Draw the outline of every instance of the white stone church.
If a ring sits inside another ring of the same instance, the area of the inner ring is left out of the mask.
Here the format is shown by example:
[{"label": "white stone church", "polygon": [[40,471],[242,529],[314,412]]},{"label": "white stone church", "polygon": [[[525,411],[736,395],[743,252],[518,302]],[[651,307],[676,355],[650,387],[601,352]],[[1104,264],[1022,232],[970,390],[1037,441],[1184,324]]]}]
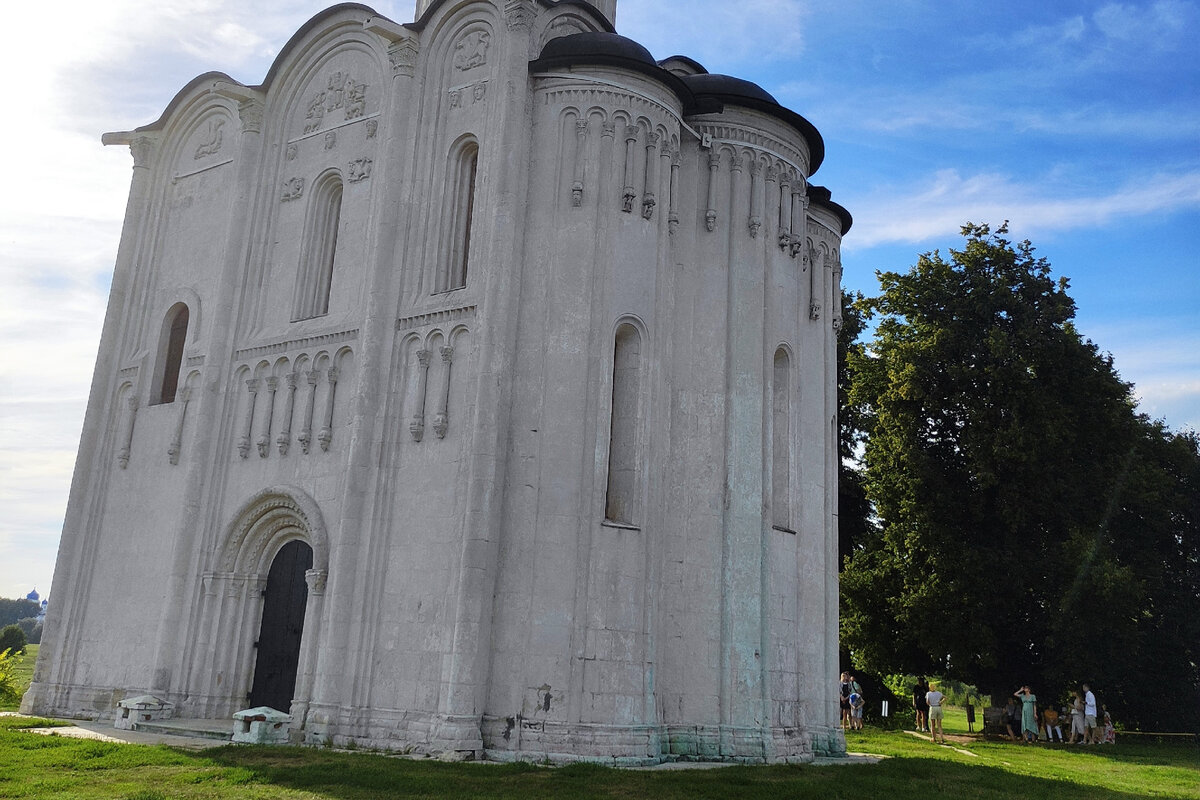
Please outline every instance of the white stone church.
[{"label": "white stone church", "polygon": [[22,710],[60,716],[109,718],[122,698],[149,693],[175,704],[176,716],[217,719],[259,704],[290,712],[298,740],[502,759],[802,761],[846,749],[839,727],[835,339],[840,320],[840,242],[852,218],[811,180],[825,154],[818,130],[754,83],[713,73],[682,55],[660,60],[614,30],[617,0],[418,0],[415,21],[402,25],[354,3],[321,12],[288,41],[261,84],[249,87],[217,71],[199,76],[177,93],[157,122],[103,138],[133,151],[132,184],[36,673]]}]

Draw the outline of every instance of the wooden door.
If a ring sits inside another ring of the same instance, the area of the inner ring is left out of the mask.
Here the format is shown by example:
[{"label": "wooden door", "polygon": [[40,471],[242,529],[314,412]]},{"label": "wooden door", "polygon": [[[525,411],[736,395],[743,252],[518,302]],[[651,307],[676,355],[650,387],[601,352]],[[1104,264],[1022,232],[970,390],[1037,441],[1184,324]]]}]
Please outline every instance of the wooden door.
[{"label": "wooden door", "polygon": [[266,706],[289,714],[296,682],[307,597],[306,571],[312,568],[313,552],[310,546],[298,539],[284,545],[274,559],[270,568],[265,592],[253,682],[249,702],[250,707]]}]

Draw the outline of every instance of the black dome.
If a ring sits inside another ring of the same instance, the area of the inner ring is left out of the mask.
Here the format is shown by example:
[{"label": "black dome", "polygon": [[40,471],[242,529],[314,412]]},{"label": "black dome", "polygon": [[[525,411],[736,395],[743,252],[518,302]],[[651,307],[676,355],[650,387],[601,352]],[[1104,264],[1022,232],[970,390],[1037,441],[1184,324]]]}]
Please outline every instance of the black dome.
[{"label": "black dome", "polygon": [[539,56],[539,61],[563,61],[589,63],[626,62],[630,61],[648,65],[658,66],[651,53],[643,46],[629,38],[614,33],[600,32],[583,32],[552,39],[546,44]]},{"label": "black dome", "polygon": [[774,97],[753,82],[722,74],[695,74],[681,77],[697,97],[712,96],[735,103],[740,99],[778,105]]}]

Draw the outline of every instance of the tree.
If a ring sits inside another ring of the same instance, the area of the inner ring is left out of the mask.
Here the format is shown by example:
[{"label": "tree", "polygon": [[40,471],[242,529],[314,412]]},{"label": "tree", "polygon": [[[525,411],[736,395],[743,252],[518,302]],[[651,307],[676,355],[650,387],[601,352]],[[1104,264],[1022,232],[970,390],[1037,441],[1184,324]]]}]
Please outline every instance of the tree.
[{"label": "tree", "polygon": [[[863,312],[881,317],[871,346],[847,353],[851,382],[846,401],[866,432],[863,485],[879,523],[851,553],[843,575],[843,634],[858,664],[877,671],[939,674],[1006,695],[1025,682],[1051,697],[1086,679],[1128,720],[1152,721],[1171,709],[1144,687],[1195,681],[1194,636],[1190,673],[1184,655],[1157,666],[1133,661],[1157,631],[1169,644],[1178,640],[1164,629],[1188,598],[1195,608],[1195,513],[1194,452],[1136,414],[1130,385],[1120,379],[1108,358],[1073,328],[1075,308],[1065,277],[1057,280],[1027,240],[1015,245],[1005,238],[1008,226],[966,225],[962,251],[925,253],[908,273],[880,273],[882,296],[858,302]],[[1166,565],[1186,550],[1192,559],[1190,573],[1165,580]],[[1160,542],[1138,551],[1140,521],[1153,518]]]},{"label": "tree", "polygon": [[9,625],[0,630],[0,651],[10,651],[14,654],[22,654],[26,651],[27,640],[25,634],[20,627],[15,625]]},{"label": "tree", "polygon": [[862,473],[858,466],[858,455],[866,436],[862,405],[850,404],[851,372],[848,364],[852,353],[856,358],[862,358],[864,346],[860,338],[866,329],[869,318],[864,306],[865,300],[862,294],[842,292],[842,323],[837,335],[837,385],[839,416],[839,470],[838,493],[839,535],[839,569],[842,562],[857,546],[871,535],[873,522],[871,508],[866,496]]},{"label": "tree", "polygon": [[0,626],[14,623],[23,618],[38,615],[40,608],[38,603],[24,598],[18,599],[0,598]]}]

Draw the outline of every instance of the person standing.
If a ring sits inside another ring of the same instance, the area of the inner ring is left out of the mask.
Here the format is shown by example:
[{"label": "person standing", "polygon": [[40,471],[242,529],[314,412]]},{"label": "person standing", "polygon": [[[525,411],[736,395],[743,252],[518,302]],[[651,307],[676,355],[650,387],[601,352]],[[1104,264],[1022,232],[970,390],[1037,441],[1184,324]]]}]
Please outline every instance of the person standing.
[{"label": "person standing", "polygon": [[1085,708],[1084,703],[1078,691],[1074,691],[1070,714],[1071,716],[1071,736],[1068,743],[1075,744],[1077,741],[1082,742],[1086,736],[1085,719]]},{"label": "person standing", "polygon": [[915,712],[916,722],[916,730],[919,732],[928,732],[928,712],[929,706],[926,700],[926,696],[930,689],[929,684],[923,676],[918,676],[916,685],[913,690],[913,707]]},{"label": "person standing", "polygon": [[1098,712],[1097,701],[1088,684],[1084,683],[1081,687],[1083,692],[1085,733],[1084,740],[1085,744],[1101,744],[1101,732],[1097,723]]},{"label": "person standing", "polygon": [[1026,743],[1030,743],[1038,739],[1038,729],[1036,707],[1036,697],[1032,692],[1029,686],[1025,685],[1014,694],[1022,703],[1022,716],[1021,727],[1023,736]]},{"label": "person standing", "polygon": [[934,743],[938,743],[938,737],[941,737],[941,744],[945,744],[945,738],[943,727],[944,711],[942,707],[944,696],[937,688],[936,684],[930,684],[930,689],[926,695],[926,702],[928,706],[928,714],[930,729]]},{"label": "person standing", "polygon": [[842,725],[844,732],[849,728],[851,720],[851,712],[850,697],[852,684],[850,680],[850,676],[848,672],[842,672],[840,678],[840,705]]}]

